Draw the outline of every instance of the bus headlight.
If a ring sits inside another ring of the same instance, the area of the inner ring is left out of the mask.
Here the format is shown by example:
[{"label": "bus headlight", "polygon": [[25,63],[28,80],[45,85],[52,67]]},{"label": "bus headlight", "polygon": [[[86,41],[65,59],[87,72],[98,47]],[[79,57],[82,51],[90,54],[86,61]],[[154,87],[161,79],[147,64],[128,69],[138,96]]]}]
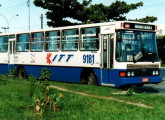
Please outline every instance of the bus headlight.
[{"label": "bus headlight", "polygon": [[131,76],[134,76],[134,72],[131,72]]},{"label": "bus headlight", "polygon": [[156,71],[156,75],[160,74],[158,73],[160,72]]},{"label": "bus headlight", "polygon": [[154,75],[157,73],[154,71],[151,73]]},{"label": "bus headlight", "polygon": [[132,74],[129,72],[127,72],[127,76],[130,76]]}]

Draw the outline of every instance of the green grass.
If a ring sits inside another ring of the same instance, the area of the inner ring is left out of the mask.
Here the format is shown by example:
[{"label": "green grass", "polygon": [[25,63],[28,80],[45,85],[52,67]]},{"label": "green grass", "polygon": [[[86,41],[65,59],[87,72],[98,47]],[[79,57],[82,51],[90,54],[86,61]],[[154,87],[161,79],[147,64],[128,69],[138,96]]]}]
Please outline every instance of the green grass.
[{"label": "green grass", "polygon": [[[63,95],[59,105],[59,111],[55,112],[46,109],[42,116],[42,117],[37,118],[37,112],[31,109],[30,107],[33,103],[33,99],[28,95],[32,89],[27,80],[8,80],[8,83],[5,85],[0,85],[0,119],[9,120],[25,120],[23,119],[30,120],[36,119],[47,120],[111,120],[109,119],[116,120],[161,120],[165,119],[165,96],[157,95],[153,95],[145,93],[139,94],[134,94],[133,96],[119,95],[121,94],[115,95],[111,93],[116,92],[120,92],[121,90],[113,88],[108,87],[96,86],[90,86],[70,83],[52,82],[50,81],[51,85],[55,85],[61,87],[74,91],[84,92],[90,94],[100,96],[115,97],[115,98],[132,102],[142,103],[148,105],[153,106],[153,109],[145,108],[132,105],[111,100],[107,100],[99,98],[95,98],[88,96],[84,96],[77,94],[66,92],[61,91]],[[33,87],[35,95],[38,95],[40,87],[36,85],[37,86]],[[50,92],[52,94],[61,92],[52,88]]]},{"label": "green grass", "polygon": [[7,84],[8,85],[0,85],[0,107],[1,105],[0,114],[0,119],[18,119],[31,118],[35,118],[34,114],[33,113],[29,108],[29,105],[30,107],[32,101],[31,100],[28,95],[29,91],[29,87],[31,87],[26,83],[28,82],[22,81],[16,81],[12,80],[12,81],[9,80]]}]

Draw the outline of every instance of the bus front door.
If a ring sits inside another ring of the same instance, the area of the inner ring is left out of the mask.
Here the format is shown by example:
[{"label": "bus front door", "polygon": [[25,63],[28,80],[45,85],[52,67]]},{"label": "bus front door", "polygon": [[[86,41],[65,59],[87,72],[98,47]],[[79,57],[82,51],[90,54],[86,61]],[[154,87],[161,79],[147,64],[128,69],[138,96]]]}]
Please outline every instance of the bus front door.
[{"label": "bus front door", "polygon": [[10,39],[9,37],[9,49],[8,47],[9,51],[9,64],[12,65],[14,64],[14,61],[15,57],[14,59],[15,47],[15,41],[17,40],[13,39]]},{"label": "bus front door", "polygon": [[113,46],[114,42],[113,44],[114,35],[101,35],[101,48],[102,52],[101,53],[102,56],[101,59],[102,57],[101,61],[102,65],[101,63],[101,84],[103,85],[114,86],[114,84],[111,79],[113,79],[113,69],[112,71],[113,65]]}]

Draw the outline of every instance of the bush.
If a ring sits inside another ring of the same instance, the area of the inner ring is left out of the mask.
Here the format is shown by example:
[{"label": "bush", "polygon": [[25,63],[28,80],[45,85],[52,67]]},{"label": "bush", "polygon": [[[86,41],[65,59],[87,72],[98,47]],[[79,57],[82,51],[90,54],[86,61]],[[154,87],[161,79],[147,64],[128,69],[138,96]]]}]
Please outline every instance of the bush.
[{"label": "bush", "polygon": [[14,80],[17,75],[16,68],[15,66],[14,68],[10,69],[9,72],[9,76],[13,78]]},{"label": "bush", "polygon": [[0,74],[0,84],[3,85],[1,84],[6,85],[7,81],[7,75],[6,74],[2,74],[1,76]]}]

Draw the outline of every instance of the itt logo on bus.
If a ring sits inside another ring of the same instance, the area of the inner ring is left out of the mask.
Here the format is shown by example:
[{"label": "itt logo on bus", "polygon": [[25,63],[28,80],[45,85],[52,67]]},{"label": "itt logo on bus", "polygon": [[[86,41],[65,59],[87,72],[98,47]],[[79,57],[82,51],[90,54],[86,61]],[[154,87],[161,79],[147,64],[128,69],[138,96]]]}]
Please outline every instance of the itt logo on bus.
[{"label": "itt logo on bus", "polygon": [[61,55],[56,54],[53,56],[52,57],[52,53],[47,53],[47,55],[46,59],[48,64],[52,64],[53,61],[54,63],[57,59],[58,62],[61,62],[64,58],[65,60],[65,62],[69,62],[69,60],[75,55],[71,54],[66,55],[64,54],[59,54]]}]

